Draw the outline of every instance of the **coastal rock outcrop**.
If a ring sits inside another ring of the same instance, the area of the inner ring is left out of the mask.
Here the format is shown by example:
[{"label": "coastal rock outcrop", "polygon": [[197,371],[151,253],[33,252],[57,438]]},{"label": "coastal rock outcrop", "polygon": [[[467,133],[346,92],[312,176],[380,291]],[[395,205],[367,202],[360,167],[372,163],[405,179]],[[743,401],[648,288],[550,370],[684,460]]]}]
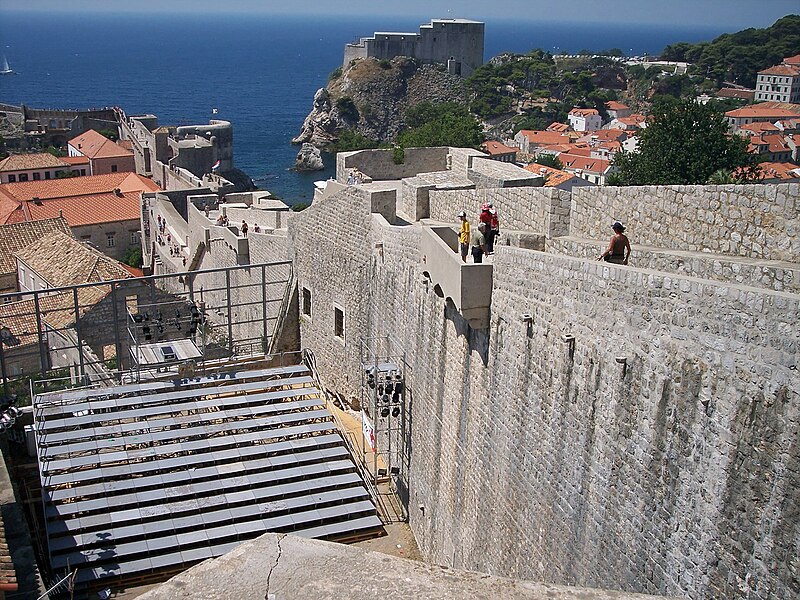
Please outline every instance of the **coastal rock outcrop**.
[{"label": "coastal rock outcrop", "polygon": [[293,143],[309,143],[319,148],[328,148],[337,141],[342,131],[347,129],[376,142],[391,142],[403,128],[405,113],[411,107],[426,101],[435,103],[448,102],[466,103],[468,95],[462,78],[448,73],[441,65],[419,64],[416,60],[406,57],[397,57],[389,61],[371,58],[355,60],[339,74],[335,73],[326,87],[316,91],[312,109],[305,120],[299,135],[293,139]]},{"label": "coastal rock outcrop", "polygon": [[300,171],[314,171],[324,169],[324,164],[321,156],[321,152],[319,148],[310,143],[304,142],[296,157],[295,170]]}]

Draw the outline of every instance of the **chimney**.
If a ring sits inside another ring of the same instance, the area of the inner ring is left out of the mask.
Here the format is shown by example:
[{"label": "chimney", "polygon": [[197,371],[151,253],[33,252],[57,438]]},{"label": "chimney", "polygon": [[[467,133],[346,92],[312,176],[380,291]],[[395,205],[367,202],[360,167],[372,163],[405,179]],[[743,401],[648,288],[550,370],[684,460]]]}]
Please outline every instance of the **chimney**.
[{"label": "chimney", "polygon": [[115,188],[113,191],[114,194],[118,197],[123,197],[123,195],[120,188]]},{"label": "chimney", "polygon": [[59,217],[62,218],[63,218],[63,210],[61,209],[59,209]]}]

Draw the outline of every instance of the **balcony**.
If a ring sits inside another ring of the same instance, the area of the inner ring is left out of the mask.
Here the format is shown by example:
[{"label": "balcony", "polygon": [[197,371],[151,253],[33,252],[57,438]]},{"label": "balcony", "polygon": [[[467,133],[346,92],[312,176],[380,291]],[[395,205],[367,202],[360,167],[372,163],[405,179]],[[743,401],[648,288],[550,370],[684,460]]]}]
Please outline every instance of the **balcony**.
[{"label": "balcony", "polygon": [[487,263],[475,264],[462,262],[459,254],[458,235],[451,227],[437,226],[424,228],[421,243],[421,251],[425,271],[435,285],[439,287],[445,297],[450,299],[462,315],[473,329],[487,329],[489,324],[492,289],[493,266]]}]

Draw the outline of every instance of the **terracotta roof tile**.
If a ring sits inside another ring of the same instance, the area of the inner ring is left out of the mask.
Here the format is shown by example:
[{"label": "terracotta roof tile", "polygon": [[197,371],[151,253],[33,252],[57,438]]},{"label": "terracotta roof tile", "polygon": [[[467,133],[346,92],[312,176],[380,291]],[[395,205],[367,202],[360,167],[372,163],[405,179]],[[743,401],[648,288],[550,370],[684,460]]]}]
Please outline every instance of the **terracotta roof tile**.
[{"label": "terracotta roof tile", "polygon": [[49,153],[31,153],[29,154],[12,154],[0,161],[0,171],[4,172],[11,171],[41,169],[65,167],[65,162]]},{"label": "terracotta roof tile", "polygon": [[0,274],[12,273],[17,269],[14,254],[33,244],[37,240],[57,231],[71,236],[71,231],[65,219],[61,217],[52,219],[46,219],[0,226]]},{"label": "terracotta roof tile", "polygon": [[576,108],[578,107],[572,109],[568,114],[571,115],[583,117],[587,117],[597,115],[600,113],[595,109],[589,108]]},{"label": "terracotta roof tile", "polygon": [[800,75],[800,66],[797,66],[789,64],[783,64],[781,65],[777,65],[758,72],[759,75],[769,75],[790,76],[792,77]]},{"label": "terracotta roof tile", "polygon": [[26,201],[36,197],[41,199],[52,198],[61,198],[73,196],[82,196],[113,191],[116,187],[126,191],[137,189],[143,191],[158,191],[158,187],[153,181],[134,173],[126,172],[120,172],[101,175],[11,183],[0,185],[0,190],[4,191],[19,201]]},{"label": "terracotta roof tile", "polygon": [[536,174],[547,176],[543,187],[556,187],[576,176],[571,173],[536,163],[532,163],[523,168]]},{"label": "terracotta roof tile", "polygon": [[768,122],[757,122],[743,125],[738,129],[751,132],[780,131],[780,129],[772,123]]},{"label": "terracotta roof tile", "polygon": [[79,165],[88,165],[90,161],[89,161],[88,157],[84,156],[75,156],[71,157],[67,156],[60,159],[67,164],[74,166]]},{"label": "terracotta roof tile", "polygon": [[30,220],[52,218],[63,215],[71,227],[120,221],[138,220],[140,213],[140,191],[123,193],[119,196],[113,193],[105,193],[64,198],[47,199],[36,202],[27,202],[25,207],[29,215]]},{"label": "terracotta roof tile", "polygon": [[793,56],[784,58],[782,62],[783,64],[794,65],[800,65],[800,54]]},{"label": "terracotta roof tile", "polygon": [[499,155],[513,153],[517,151],[517,148],[512,148],[501,143],[497,141],[490,140],[485,142],[482,146],[483,150],[490,155]]},{"label": "terracotta roof tile", "polygon": [[531,144],[541,145],[548,144],[569,143],[570,140],[568,135],[562,133],[551,131],[527,130],[521,130],[519,133],[526,137]]},{"label": "terracotta roof tile", "polygon": [[546,131],[565,132],[569,130],[569,125],[559,122],[552,122],[546,129]]},{"label": "terracotta roof tile", "polygon": [[764,102],[759,104],[744,107],[726,112],[725,115],[732,118],[774,118],[777,120],[783,118],[791,118],[800,116],[800,104],[794,104],[778,102]]},{"label": "terracotta roof tile", "polygon": [[762,179],[766,180],[795,181],[800,180],[800,166],[790,163],[765,162],[760,164]]},{"label": "terracotta roof tile", "polygon": [[71,147],[91,159],[129,156],[133,153],[129,150],[121,147],[116,143],[94,130],[88,130],[88,131],[72,139],[68,142]]},{"label": "terracotta roof tile", "polygon": [[618,110],[629,110],[629,107],[619,102],[611,100],[611,101],[606,102],[606,109],[617,111]]},{"label": "terracotta roof tile", "polygon": [[593,173],[602,174],[606,172],[610,166],[610,161],[602,159],[566,154],[562,154],[558,157],[565,168],[575,169],[579,169]]},{"label": "terracotta roof tile", "polygon": [[589,143],[596,142],[612,142],[623,141],[628,138],[628,134],[625,130],[619,129],[603,129],[590,132],[578,139],[578,142],[585,142]]},{"label": "terracotta roof tile", "polygon": [[16,253],[16,257],[45,280],[52,287],[61,287],[86,283],[130,278],[131,274],[117,261],[82,243],[71,236],[59,231],[51,233]]}]

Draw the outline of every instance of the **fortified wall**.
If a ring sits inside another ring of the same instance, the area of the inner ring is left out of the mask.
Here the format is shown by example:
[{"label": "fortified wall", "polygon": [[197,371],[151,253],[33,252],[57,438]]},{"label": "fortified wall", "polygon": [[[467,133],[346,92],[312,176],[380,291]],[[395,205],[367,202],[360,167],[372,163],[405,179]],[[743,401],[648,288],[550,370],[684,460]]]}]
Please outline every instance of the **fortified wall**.
[{"label": "fortified wall", "polygon": [[[490,197],[500,210],[502,237],[490,264],[491,290],[484,326],[467,318],[449,278],[465,278],[481,265],[462,265],[456,254],[429,243],[436,222],[415,219],[402,210],[405,180],[392,183],[378,170],[364,172],[374,183],[336,188],[294,218],[289,228],[298,286],[310,299],[301,316],[301,345],[313,350],[325,385],[346,397],[358,397],[361,384],[361,339],[391,335],[407,356],[404,456],[397,482],[406,495],[412,529],[427,560],[459,568],[544,582],[698,598],[790,598],[799,592],[800,523],[798,519],[800,379],[797,374],[800,302],[797,290],[799,185],[582,189],[571,195],[532,186],[483,188],[453,190],[432,186],[423,205],[445,230],[454,228],[458,209],[476,219],[479,203]],[[607,243],[613,219],[625,220],[634,249],[630,267],[597,262],[593,258]],[[393,189],[397,219],[373,212],[374,195]],[[470,179],[468,165],[454,149],[445,163],[457,180]]]},{"label": "fortified wall", "polygon": [[353,59],[364,58],[391,59],[397,56],[408,56],[425,63],[437,63],[446,65],[449,73],[467,77],[477,68],[483,64],[485,23],[463,19],[433,19],[430,23],[421,25],[418,33],[410,32],[375,32],[372,37],[363,37],[358,42],[345,45],[343,67],[346,68]]}]

